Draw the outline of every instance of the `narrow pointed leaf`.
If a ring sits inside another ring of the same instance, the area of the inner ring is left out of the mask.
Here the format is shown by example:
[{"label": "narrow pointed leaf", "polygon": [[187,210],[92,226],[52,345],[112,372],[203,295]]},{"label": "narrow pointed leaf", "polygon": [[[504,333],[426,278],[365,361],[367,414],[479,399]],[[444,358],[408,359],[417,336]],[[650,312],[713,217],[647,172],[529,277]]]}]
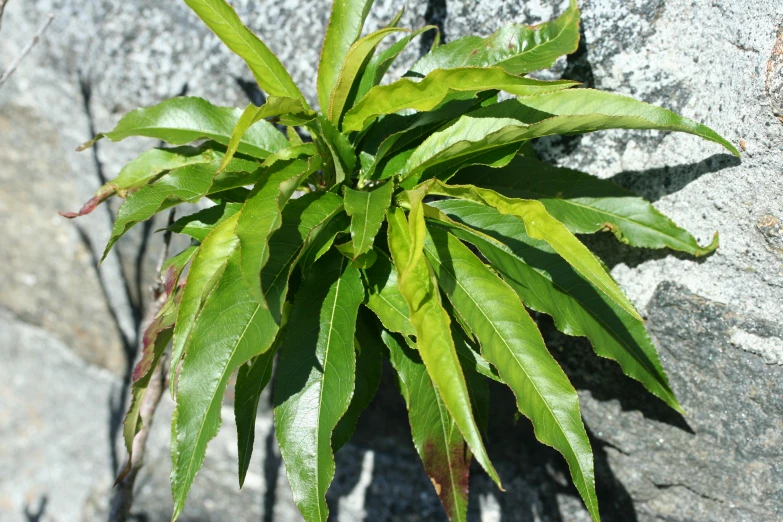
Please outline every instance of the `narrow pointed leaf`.
[{"label": "narrow pointed leaf", "polygon": [[[203,99],[195,97],[176,97],[147,108],[137,109],[125,115],[112,131],[99,134],[91,141],[83,145],[79,150],[87,148],[104,136],[112,141],[119,141],[132,136],[140,136],[158,139],[174,145],[183,145],[198,139],[209,138],[223,145],[228,145],[232,132],[243,112],[236,108],[216,106]],[[288,143],[284,135],[268,122],[259,122],[245,133],[238,146],[238,151],[254,157],[265,158],[274,151],[286,147]]]},{"label": "narrow pointed leaf", "polygon": [[477,202],[497,209],[501,214],[516,216],[524,222],[527,235],[536,239],[544,240],[578,272],[593,285],[638,320],[642,320],[637,311],[600,262],[565,226],[547,213],[543,204],[535,200],[524,200],[508,198],[490,190],[467,185],[447,185],[437,180],[431,180],[421,186],[429,186],[428,192]]},{"label": "narrow pointed leaf", "polygon": [[579,40],[579,11],[575,0],[572,0],[568,9],[557,19],[531,27],[519,24],[505,25],[487,38],[472,35],[466,36],[437,47],[420,59],[411,69],[410,73],[423,76],[436,69],[446,69],[469,66],[480,67],[499,66],[510,73],[520,75],[552,66],[558,57],[573,53],[577,48]]},{"label": "narrow pointed leaf", "polygon": [[131,470],[133,451],[133,442],[136,434],[142,427],[141,410],[143,399],[151,380],[154,370],[158,364],[165,349],[172,337],[174,321],[176,318],[181,292],[175,292],[166,302],[152,322],[143,333],[141,358],[135,367],[132,375],[131,396],[127,412],[124,419],[123,428],[123,439],[128,455],[127,463],[116,479],[115,484],[119,483]]},{"label": "narrow pointed leaf", "polygon": [[454,235],[475,245],[481,252],[503,275],[504,279],[517,293],[527,307],[552,316],[558,330],[569,335],[588,337],[598,355],[617,361],[627,375],[639,381],[652,393],[678,411],[682,410],[669,384],[655,348],[642,322],[634,318],[591,285],[575,271],[545,242],[530,238],[525,232],[524,224],[514,216],[504,216],[494,209],[469,201],[443,200],[431,204],[455,220],[444,224],[453,228],[455,222],[465,224],[451,230]]},{"label": "narrow pointed leaf", "polygon": [[350,94],[353,89],[358,75],[369,57],[384,38],[396,32],[407,31],[399,28],[386,28],[374,32],[358,40],[352,44],[347,53],[339,73],[338,79],[331,94],[328,110],[328,117],[334,124],[339,126],[339,122],[348,102]]},{"label": "narrow pointed leaf", "polygon": [[499,485],[500,480],[488,457],[472,412],[468,391],[450,331],[450,319],[440,301],[440,295],[431,273],[431,269],[422,253],[416,253],[419,243],[423,247],[425,233],[423,219],[411,216],[414,223],[410,228],[401,209],[395,208],[389,210],[389,247],[399,274],[399,287],[409,306],[411,322],[415,330],[418,350],[435,385],[442,395],[444,402],[478,461],[493,480]]},{"label": "narrow pointed leaf", "polygon": [[252,161],[234,159],[222,174],[216,175],[220,164],[217,160],[210,163],[192,164],[172,170],[153,183],[142,187],[134,193],[130,194],[119,210],[113,228],[111,236],[104,251],[103,258],[107,255],[116,242],[131,228],[138,223],[146,220],[163,210],[182,203],[195,203],[208,194],[240,186],[248,182],[252,183],[257,177],[258,164]]},{"label": "narrow pointed leaf", "polygon": [[540,333],[514,291],[492,272],[464,245],[456,238],[443,230],[432,228],[424,249],[437,276],[439,285],[479,338],[485,358],[498,369],[499,374],[514,392],[520,412],[531,420],[537,438],[542,442],[555,448],[564,455],[571,471],[572,478],[594,520],[599,520],[594,480],[592,451],[580,414],[577,394],[565,374],[547,350]]},{"label": "narrow pointed leaf", "polygon": [[482,167],[471,167],[461,171],[450,181],[456,184],[467,183],[490,189],[509,197],[524,199],[536,199],[542,202],[550,214],[565,225],[574,233],[586,234],[606,230],[610,231],[622,242],[632,246],[650,248],[669,248],[698,256],[713,252],[718,246],[717,232],[711,244],[701,247],[693,236],[660,212],[650,203],[613,183],[578,171],[556,167],[529,157],[517,156],[507,167],[500,169],[490,169]]},{"label": "narrow pointed leaf", "polygon": [[326,113],[329,107],[330,97],[338,80],[342,66],[349,49],[360,36],[366,17],[374,0],[335,0],[332,5],[332,9],[325,35],[320,57],[317,81],[318,100],[322,112]]},{"label": "narrow pointed leaf", "polygon": [[263,308],[249,291],[241,273],[238,253],[236,249],[229,259],[214,290],[209,295],[196,321],[182,366],[178,383],[177,404],[172,426],[172,491],[175,504],[173,521],[181,514],[191,484],[203,462],[208,441],[216,435],[220,425],[222,401],[229,378],[241,365],[270,348],[278,330],[278,325],[267,309]]},{"label": "narrow pointed leaf", "polygon": [[433,132],[442,127],[446,127],[464,113],[481,106],[487,99],[490,93],[494,91],[477,94],[475,99],[451,101],[434,110],[410,115],[388,115],[383,117],[382,124],[372,125],[361,144],[361,149],[372,157],[371,162],[367,167],[363,166],[362,179],[377,180],[390,177],[403,167],[413,149]]},{"label": "narrow pointed leaf", "polygon": [[324,225],[322,230],[306,245],[301,257],[298,262],[303,274],[308,274],[314,263],[331,249],[337,236],[341,234],[347,234],[349,230],[350,219],[344,211],[338,211],[338,213],[334,216]]},{"label": "narrow pointed leaf", "polygon": [[301,100],[306,106],[306,102],[298,88],[279,60],[259,38],[242,23],[235,10],[224,0],[185,0],[185,2],[224,43],[230,50],[239,56],[247,63],[260,87],[270,95],[279,96],[285,96]]},{"label": "narrow pointed leaf", "polygon": [[348,409],[335,428],[332,440],[332,446],[335,453],[349,441],[353,434],[361,414],[371,403],[381,382],[383,353],[380,332],[370,314],[366,313],[360,313],[356,326],[355,344],[356,352],[356,376],[353,396]]},{"label": "narrow pointed leaf", "polygon": [[235,214],[227,219],[206,236],[194,258],[189,271],[178,313],[174,333],[172,349],[170,381],[170,390],[173,398],[177,383],[177,369],[191,339],[194,324],[207,298],[212,292],[217,282],[223,274],[229,258],[238,246],[238,240],[234,232],[239,215]]},{"label": "narrow pointed leaf", "polygon": [[242,273],[252,293],[258,302],[266,306],[266,301],[262,293],[261,272],[269,257],[269,239],[273,232],[279,228],[282,221],[281,212],[296,188],[320,165],[319,157],[313,157],[312,161],[293,160],[275,163],[258,182],[246,200],[237,223],[236,231],[240,244],[240,253]]},{"label": "narrow pointed leaf", "polygon": [[470,455],[456,423],[446,407],[441,395],[431,379],[418,353],[401,342],[394,336],[384,331],[382,337],[389,350],[391,363],[398,375],[401,390],[406,402],[414,445],[422,461],[425,470],[431,481],[450,521],[466,521],[467,515]]},{"label": "narrow pointed leaf", "polygon": [[173,224],[165,229],[166,230],[180,234],[186,235],[200,242],[204,241],[209,233],[217,226],[241,210],[243,203],[222,203],[180,218],[176,220]]},{"label": "narrow pointed leaf", "polygon": [[552,92],[509,100],[490,107],[482,108],[470,116],[512,118],[536,128],[539,136],[554,134],[578,133],[617,128],[636,129],[650,129],[683,132],[696,135],[721,145],[738,158],[740,154],[733,145],[709,127],[678,115],[671,111],[621,95],[592,89],[575,89],[556,93]]},{"label": "narrow pointed leaf", "polygon": [[529,95],[554,91],[572,87],[578,83],[565,80],[557,81],[541,81],[512,75],[499,68],[460,68],[448,70],[436,70],[419,82],[405,78],[389,84],[372,88],[362,100],[346,113],[343,124],[344,131],[353,131],[360,130],[380,115],[396,113],[404,109],[413,109],[419,111],[428,111],[451,99],[469,99],[481,91],[494,90],[501,90],[517,95]]},{"label": "narrow pointed leaf", "polygon": [[328,515],[325,494],[334,475],[334,459],[332,451],[332,432],[348,408],[353,394],[355,370],[354,336],[357,313],[364,294],[359,272],[342,255],[332,252],[315,265],[298,292],[279,359],[275,389],[275,429],[295,502],[306,521],[326,521]]},{"label": "narrow pointed leaf", "polygon": [[286,97],[270,96],[263,105],[257,106],[251,103],[243,111],[232,132],[223,161],[220,169],[222,170],[226,167],[237,151],[245,134],[251,126],[264,119],[290,114],[314,117],[315,113],[306,108],[302,99],[297,99]]},{"label": "narrow pointed leaf", "polygon": [[254,445],[256,420],[260,396],[271,379],[274,359],[277,352],[276,346],[266,352],[255,357],[239,368],[234,389],[234,407],[238,444],[238,475],[240,488],[243,486],[249,466]]},{"label": "narrow pointed leaf", "polygon": [[200,163],[210,163],[216,159],[215,150],[201,147],[180,147],[170,149],[156,148],[146,151],[123,167],[117,177],[101,186],[90,200],[83,205],[79,212],[60,212],[64,217],[72,218],[89,214],[100,204],[116,194],[123,198],[129,193],[147,184],[163,172],[188,165]]},{"label": "narrow pointed leaf", "polygon": [[269,259],[261,271],[262,292],[271,311],[276,320],[280,320],[288,288],[289,279],[294,268],[304,253],[307,247],[313,243],[329,221],[341,210],[343,201],[337,194],[326,192],[314,192],[305,195],[301,198],[289,201],[282,213],[282,226],[271,235],[268,243]]},{"label": "narrow pointed leaf", "polygon": [[366,304],[369,309],[373,311],[387,330],[400,333],[409,336],[415,335],[415,330],[409,320],[409,310],[408,305],[398,287],[397,272],[390,259],[384,254],[379,254],[375,263],[365,271],[366,284],[368,295]]},{"label": "narrow pointed leaf", "polygon": [[351,176],[357,163],[357,158],[353,147],[347,137],[340,132],[327,118],[319,115],[317,119],[321,132],[333,161],[336,179],[336,183],[340,183]]},{"label": "narrow pointed leaf", "polygon": [[378,187],[365,191],[355,190],[345,187],[345,210],[351,218],[351,235],[353,243],[353,249],[354,259],[368,251],[372,247],[374,239],[378,232],[385,217],[386,212],[389,207],[394,187],[393,183],[388,182]]},{"label": "narrow pointed leaf", "polygon": [[405,36],[393,44],[383,51],[372,56],[360,74],[358,86],[355,99],[357,101],[361,100],[371,88],[381,83],[384,76],[396,59],[405,49],[412,39],[429,30],[438,30],[437,26],[431,25],[427,25]]}]

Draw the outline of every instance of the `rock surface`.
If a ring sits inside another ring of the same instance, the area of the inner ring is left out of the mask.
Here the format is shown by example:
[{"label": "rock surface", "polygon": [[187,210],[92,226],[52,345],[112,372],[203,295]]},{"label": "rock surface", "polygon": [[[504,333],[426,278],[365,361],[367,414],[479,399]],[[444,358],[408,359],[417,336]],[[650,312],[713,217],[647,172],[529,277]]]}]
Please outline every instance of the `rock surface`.
[{"label": "rock surface", "polygon": [[[588,239],[647,318],[673,385],[689,416],[674,416],[608,362],[595,357],[584,343],[556,334],[542,318],[549,344],[581,393],[583,417],[593,438],[599,494],[604,521],[765,521],[783,519],[783,390],[783,119],[783,3],[765,0],[583,0],[583,42],[578,52],[548,72],[667,107],[711,126],[743,150],[741,163],[696,137],[654,132],[618,131],[538,142],[538,153],[553,161],[610,179],[647,197],[705,243],[719,230],[722,248],[700,261],[663,251],[630,250],[606,235]],[[156,226],[135,228],[97,270],[94,266],[111,229],[110,213],[102,209],[74,223],[55,215],[56,210],[74,210],[127,161],[152,143],[146,139],[104,145],[79,155],[72,150],[97,131],[109,129],[126,111],[183,93],[205,97],[216,103],[242,106],[261,95],[241,60],[228,54],[183,3],[147,0],[9,1],[0,35],[0,68],[7,66],[50,12],[56,20],[0,93],[0,131],[7,146],[0,168],[0,281],[0,520],[103,520],[113,467],[124,454],[112,451],[143,306],[160,249]],[[407,431],[404,407],[388,376],[380,394],[361,421],[354,441],[337,454],[337,475],[328,499],[336,520],[441,520],[435,494],[417,462]],[[471,521],[588,521],[560,455],[536,443],[527,421],[510,422],[514,404],[506,392],[494,388],[491,451],[508,491],[501,495],[477,469],[471,478]],[[235,438],[230,410],[198,477],[183,520],[298,520],[272,436],[269,411],[259,415],[254,461],[244,491],[237,492]],[[276,52],[310,100],[315,100],[315,68],[328,11],[326,2],[235,0],[239,14]],[[469,33],[488,34],[509,21],[537,23],[561,12],[565,1],[380,0],[367,25],[377,28],[405,4],[404,25],[440,24],[448,40]],[[171,403],[164,403],[156,422],[134,512],[150,521],[167,520],[170,514],[168,432]],[[413,45],[409,60],[423,47]]]}]

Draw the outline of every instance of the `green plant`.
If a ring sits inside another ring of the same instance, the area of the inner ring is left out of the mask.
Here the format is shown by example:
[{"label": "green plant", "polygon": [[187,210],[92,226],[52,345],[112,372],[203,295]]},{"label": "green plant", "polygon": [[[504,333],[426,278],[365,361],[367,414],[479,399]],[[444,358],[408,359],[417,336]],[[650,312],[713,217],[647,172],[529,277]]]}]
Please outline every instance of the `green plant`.
[{"label": "green plant", "polygon": [[[488,411],[487,378],[510,386],[521,412],[532,421],[537,439],[563,453],[575,484],[594,520],[599,520],[591,447],[581,419],[576,391],[547,348],[527,309],[550,315],[561,332],[589,338],[598,354],[617,361],[625,372],[674,409],[681,411],[639,314],[597,258],[574,236],[607,230],[631,246],[674,249],[698,256],[714,251],[718,237],[706,248],[647,202],[606,181],[538,161],[529,142],[538,137],[618,128],[672,130],[695,134],[738,153],[732,145],[710,129],[666,110],[617,95],[583,88],[570,81],[540,81],[524,76],[577,49],[579,14],[575,1],[558,19],[535,27],[508,25],[487,38],[469,36],[432,48],[399,80],[380,86],[384,75],[414,36],[436,28],[429,26],[413,32],[398,28],[399,14],[386,28],[360,37],[371,1],[335,2],[323,45],[317,82],[320,113],[313,110],[278,60],[223,0],[185,0],[230,49],[245,60],[268,97],[264,105],[239,111],[188,96],[128,113],[112,131],[95,137],[118,141],[135,135],[156,138],[178,147],[151,149],[132,161],[74,216],[85,214],[113,195],[124,197],[106,253],[130,227],[180,203],[210,199],[215,205],[177,220],[168,230],[192,237],[194,245],[167,261],[162,272],[167,302],[145,334],[143,356],[136,369],[124,434],[129,453],[140,424],[139,407],[152,371],[172,338],[171,391],[177,403],[172,425],[172,487],[176,519],[220,421],[221,402],[230,376],[237,373],[235,410],[239,441],[239,481],[243,483],[253,446],[253,428],[260,393],[270,380],[274,357],[278,358],[274,395],[276,432],[296,503],[307,521],[327,519],[325,493],[334,475],[334,452],[349,440],[359,416],[378,388],[383,356],[391,361],[408,408],[414,444],[450,519],[465,520],[469,464],[473,456],[499,487],[501,483],[483,445]],[[379,43],[394,33],[403,37],[379,52]],[[308,132],[313,141],[303,142],[296,128]],[[499,90],[514,96],[499,102]]]}]

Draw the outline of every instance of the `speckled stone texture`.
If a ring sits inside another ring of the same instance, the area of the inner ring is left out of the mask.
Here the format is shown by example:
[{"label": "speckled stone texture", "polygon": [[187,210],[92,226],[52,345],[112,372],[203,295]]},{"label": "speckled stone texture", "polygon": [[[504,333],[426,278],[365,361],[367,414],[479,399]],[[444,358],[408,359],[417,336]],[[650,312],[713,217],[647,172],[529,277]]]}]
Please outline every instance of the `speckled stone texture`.
[{"label": "speckled stone texture", "polygon": [[[612,521],[766,521],[783,520],[783,224],[783,3],[771,0],[583,0],[583,40],[578,51],[541,76],[563,77],[658,104],[711,126],[743,150],[741,162],[693,136],[625,130],[539,141],[535,146],[543,158],[612,180],[643,195],[705,243],[719,230],[722,245],[714,255],[698,260],[664,251],[634,250],[619,244],[609,234],[586,238],[643,313],[688,417],[674,415],[609,362],[595,357],[585,343],[557,334],[546,318],[540,318],[547,342],[579,390],[584,418],[592,437],[603,520]],[[114,124],[127,111],[183,93],[237,106],[262,99],[242,61],[229,54],[182,3],[148,0],[10,0],[0,35],[0,69],[10,63],[50,12],[56,17],[43,39],[0,92],[0,129],[6,153],[0,164],[0,358],[0,520],[104,520],[111,475],[123,452],[112,452],[143,307],[160,248],[159,224],[135,228],[97,270],[94,265],[112,225],[105,208],[72,223],[55,216],[56,210],[75,210],[127,161],[153,143],[150,139],[100,144],[89,152],[74,153],[75,146]],[[442,519],[436,498],[409,442],[404,406],[387,373],[381,393],[360,422],[355,440],[337,454],[337,475],[328,499],[336,520],[417,521]],[[492,437],[487,443],[508,491],[501,494],[478,469],[471,478],[471,521],[588,521],[560,455],[536,443],[527,420],[510,421],[514,401],[503,390],[493,389]],[[259,416],[255,454],[245,491],[237,493],[235,436],[229,409],[220,435],[212,443],[182,520],[298,520],[272,436],[268,407]],[[306,96],[313,101],[319,49],[329,9],[325,0],[235,0],[238,12],[290,69]],[[567,2],[559,0],[378,0],[367,29],[377,28],[405,5],[404,25],[439,24],[448,41],[468,33],[488,34],[507,22],[541,23],[562,11]],[[167,520],[170,512],[167,440],[171,403],[164,402],[150,441],[150,452],[139,483],[134,513],[150,521]],[[404,58],[410,65],[427,42],[414,44]]]}]

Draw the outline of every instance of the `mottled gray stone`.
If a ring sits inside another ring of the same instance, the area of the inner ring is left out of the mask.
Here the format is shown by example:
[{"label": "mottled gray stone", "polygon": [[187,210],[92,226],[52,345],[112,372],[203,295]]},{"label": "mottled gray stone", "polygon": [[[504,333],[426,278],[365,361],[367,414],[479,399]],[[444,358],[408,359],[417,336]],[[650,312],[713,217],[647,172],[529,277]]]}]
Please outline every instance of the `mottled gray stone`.
[{"label": "mottled gray stone", "polygon": [[[780,29],[783,25],[783,3],[766,0],[583,0],[583,40],[578,51],[542,76],[562,76],[667,107],[714,128],[744,150],[741,164],[714,145],[686,135],[657,132],[617,131],[540,141],[536,146],[542,157],[610,179],[645,196],[706,244],[717,229],[722,245],[715,255],[698,260],[664,251],[631,250],[604,234],[588,239],[649,321],[673,385],[689,414],[685,420],[674,415],[584,344],[554,333],[542,317],[548,341],[577,386],[595,451],[598,489],[604,520],[736,520],[761,521],[783,519],[781,492],[781,340],[783,275],[780,222],[783,217],[783,146]],[[0,93],[0,131],[10,146],[0,167],[2,234],[0,246],[0,305],[12,311],[0,324],[0,349],[11,363],[0,366],[10,377],[1,381],[0,443],[3,459],[0,519],[22,520],[22,507],[49,494],[45,515],[59,520],[102,519],[111,480],[110,424],[116,427],[120,383],[68,356],[63,343],[83,360],[121,375],[127,370],[141,312],[139,304],[153,276],[160,238],[136,227],[96,272],[93,265],[108,237],[112,221],[104,209],[76,222],[61,221],[54,211],[77,209],[105,178],[114,177],[123,163],[154,143],[151,139],[99,144],[92,152],[76,154],[73,149],[97,131],[109,129],[126,111],[183,93],[206,97],[215,103],[240,106],[261,99],[248,70],[179,2],[100,0],[30,0],[9,2],[0,39],[0,67],[9,63],[49,12],[56,14],[52,27]],[[412,450],[403,403],[389,381],[357,428],[357,438],[337,455],[337,475],[328,500],[338,520],[437,520],[442,518],[435,495]],[[471,478],[471,520],[588,521],[560,455],[536,443],[527,420],[512,422],[513,398],[495,387],[490,450],[508,491],[502,495],[478,469]],[[244,492],[236,492],[234,424],[227,409],[224,428],[211,444],[183,518],[190,520],[297,520],[265,409],[259,417],[255,459]],[[328,10],[327,1],[235,0],[238,13],[276,52],[311,101],[315,101],[316,66]],[[405,4],[404,25],[439,24],[447,41],[468,33],[488,34],[507,22],[541,23],[562,11],[567,1],[379,0],[367,28],[378,28]],[[167,442],[171,402],[163,403],[139,486],[137,512],[152,521],[168,519],[170,509]],[[401,73],[424,46],[414,44],[394,72]],[[42,429],[26,440],[16,428],[30,424]],[[44,382],[28,394],[23,387]]]},{"label": "mottled gray stone", "polygon": [[[607,456],[609,468],[631,495],[638,520],[699,521],[756,521],[779,520],[783,515],[783,487],[777,479],[783,472],[783,395],[778,390],[783,378],[783,368],[768,354],[751,352],[737,340],[757,340],[753,348],[760,351],[764,345],[783,346],[783,328],[779,325],[737,313],[731,307],[704,299],[673,283],[665,282],[658,287],[649,305],[648,327],[656,342],[673,388],[687,413],[683,418],[645,393],[641,386],[622,375],[614,364],[592,356],[586,343],[563,342],[559,358],[579,389],[584,419]],[[558,345],[557,337],[554,333],[549,345]],[[599,470],[598,481],[605,480]]]}]

